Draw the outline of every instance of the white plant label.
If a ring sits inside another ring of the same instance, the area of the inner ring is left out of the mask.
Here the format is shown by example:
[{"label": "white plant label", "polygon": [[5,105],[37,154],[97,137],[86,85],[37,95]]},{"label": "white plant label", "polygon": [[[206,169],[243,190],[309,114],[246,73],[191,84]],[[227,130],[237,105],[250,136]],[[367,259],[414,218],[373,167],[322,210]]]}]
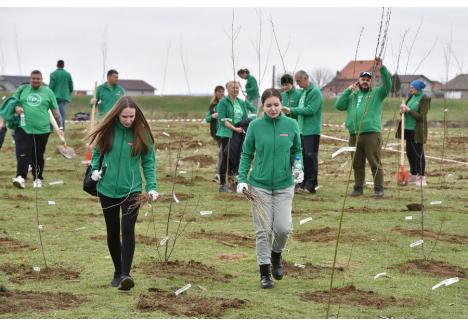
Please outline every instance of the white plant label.
[{"label": "white plant label", "polygon": [[204,216],[209,215],[213,214],[212,213],[212,211],[200,211],[200,215]]},{"label": "white plant label", "polygon": [[50,201],[49,199],[48,204],[49,205],[55,205],[56,204],[55,201]]},{"label": "white plant label", "polygon": [[336,157],[338,155],[344,152],[354,152],[356,151],[356,147],[342,147],[333,153],[332,154],[332,159]]},{"label": "white plant label", "polygon": [[185,174],[188,172],[186,171],[179,171],[179,174]]},{"label": "white plant label", "polygon": [[75,231],[83,230],[87,228],[85,227],[78,227],[80,228],[76,228]]},{"label": "white plant label", "polygon": [[412,220],[413,218],[413,216],[407,216],[406,215],[405,220]]},{"label": "white plant label", "polygon": [[38,225],[38,229],[40,230],[43,230],[43,225]]},{"label": "white plant label", "polygon": [[431,200],[430,205],[438,205],[442,204],[442,201],[432,201]]},{"label": "white plant label", "polygon": [[383,273],[379,273],[374,276],[374,280],[381,277],[390,278],[392,277],[388,276],[386,272],[381,272]]},{"label": "white plant label", "polygon": [[176,291],[175,290],[175,295],[177,296],[182,293],[189,289],[189,287],[190,289],[192,285],[190,283],[181,288]]},{"label": "white plant label", "polygon": [[438,288],[443,285],[446,286],[448,286],[455,283],[459,282],[459,278],[457,277],[453,277],[455,278],[446,279],[438,283],[432,287],[432,290],[434,290]]},{"label": "white plant label", "polygon": [[167,136],[165,137],[170,137],[170,134],[166,132],[163,132],[163,135]]},{"label": "white plant label", "polygon": [[55,181],[49,182],[49,185],[57,185],[64,184],[64,181],[62,180],[59,180]]},{"label": "white plant label", "polygon": [[177,203],[179,203],[179,201],[174,192],[173,197],[174,201]]},{"label": "white plant label", "polygon": [[312,221],[312,217],[310,217],[300,220],[299,224],[301,225],[307,223],[307,222]]},{"label": "white plant label", "polygon": [[167,237],[163,238],[160,242],[160,246],[164,246],[169,239],[169,237]]},{"label": "white plant label", "polygon": [[424,240],[421,239],[421,240],[416,241],[410,244],[411,249],[412,248],[420,245],[424,243]]},{"label": "white plant label", "polygon": [[295,262],[294,267],[302,268],[305,268],[305,265],[297,263],[296,264]]},{"label": "white plant label", "polygon": [[371,186],[375,185],[374,184],[374,182],[368,181],[366,181],[366,185]]},{"label": "white plant label", "polygon": [[41,269],[39,268],[41,267],[35,266],[33,268],[34,273],[35,272],[40,272]]}]

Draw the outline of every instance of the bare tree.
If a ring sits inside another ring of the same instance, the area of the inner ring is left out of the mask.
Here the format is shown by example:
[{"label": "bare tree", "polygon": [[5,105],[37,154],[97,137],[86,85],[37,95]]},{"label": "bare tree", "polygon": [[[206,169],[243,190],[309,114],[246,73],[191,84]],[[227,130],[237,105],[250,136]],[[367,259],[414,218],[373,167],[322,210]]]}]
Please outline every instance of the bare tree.
[{"label": "bare tree", "polygon": [[162,85],[161,94],[161,96],[164,95],[166,79],[167,73],[168,63],[171,46],[171,41],[169,41],[166,51],[166,55],[164,68]]},{"label": "bare tree", "polygon": [[180,42],[180,57],[182,65],[184,76],[188,91],[188,94],[191,95],[191,91],[190,84],[188,76],[188,70],[189,66],[188,63],[185,58],[183,52],[183,48],[182,39]]},{"label": "bare tree", "polygon": [[102,64],[102,80],[105,81],[106,79],[106,75],[107,55],[108,51],[107,32],[107,25],[105,25],[102,36],[101,44]]},{"label": "bare tree", "polygon": [[332,80],[335,74],[334,73],[331,69],[325,68],[317,68],[313,70],[312,70],[310,74],[311,79],[313,82],[320,89],[323,87]]},{"label": "bare tree", "polygon": [[231,42],[231,60],[233,72],[233,80],[236,80],[236,66],[235,43],[240,32],[240,26],[235,26],[235,11],[233,7],[232,16],[231,29],[230,33],[225,32],[226,35]]},{"label": "bare tree", "polygon": [[17,60],[19,71],[19,72],[22,76],[21,56],[20,53],[19,37],[17,31],[16,26],[16,24],[14,28],[15,42],[16,52]]}]

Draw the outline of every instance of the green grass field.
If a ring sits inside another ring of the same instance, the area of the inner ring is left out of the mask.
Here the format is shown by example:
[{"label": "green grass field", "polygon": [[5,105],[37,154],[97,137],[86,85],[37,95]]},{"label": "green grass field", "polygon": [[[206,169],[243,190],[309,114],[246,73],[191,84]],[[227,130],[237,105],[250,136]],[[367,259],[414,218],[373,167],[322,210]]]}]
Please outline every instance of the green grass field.
[{"label": "green grass field", "polygon": [[[57,137],[52,135],[48,144],[44,187],[35,192],[30,176],[25,190],[14,189],[10,180],[15,174],[14,150],[9,132],[0,154],[2,165],[0,172],[0,318],[326,318],[326,295],[319,293],[329,288],[336,235],[350,167],[349,156],[342,154],[331,160],[331,154],[344,143],[323,138],[320,147],[319,183],[321,187],[315,195],[296,195],[293,205],[293,231],[284,255],[288,274],[271,290],[261,290],[255,258],[254,232],[249,203],[240,194],[218,194],[218,184],[212,181],[218,149],[210,137],[207,123],[151,123],[157,143],[158,175],[159,190],[163,197],[151,207],[145,205],[140,210],[133,275],[137,286],[126,294],[108,286],[114,269],[106,246],[104,220],[98,202],[80,189],[84,170],[81,165],[85,124],[68,124],[66,137],[78,154],[74,160],[67,160],[56,153]],[[348,198],[344,206],[343,231],[339,247],[334,284],[336,295],[330,310],[331,318],[468,318],[468,263],[466,215],[468,209],[467,166],[427,160],[428,185],[424,190],[424,245],[410,248],[410,244],[421,238],[421,213],[407,211],[406,204],[420,202],[420,190],[414,187],[399,187],[393,179],[399,163],[397,154],[384,152],[386,190],[384,199],[378,200],[371,198],[372,188],[367,188],[362,198]],[[209,99],[166,98],[137,99],[150,117],[204,117]],[[181,167],[175,192],[181,203],[172,205],[170,234],[174,234],[181,216],[186,230],[177,242],[169,264],[160,264],[157,247],[164,234],[170,202],[173,170],[179,139],[183,143]],[[425,155],[440,157],[445,146],[444,157],[466,161],[467,129],[450,128],[443,147],[443,128],[431,128]],[[449,102],[448,120],[456,122],[466,121],[466,102]],[[332,101],[326,101],[323,121],[340,125],[344,120],[342,113],[332,109]],[[36,222],[36,204],[43,229],[43,242],[49,268],[45,269],[39,244]],[[442,102],[435,101],[429,116],[429,120],[443,120]],[[323,134],[347,139],[346,131],[338,127],[324,127]],[[441,280],[460,276],[458,283],[431,290]],[[71,110],[82,111],[87,98],[74,99]],[[179,297],[169,294],[190,282],[193,287]],[[392,131],[383,131],[388,143],[396,143]],[[392,120],[393,110],[387,110],[383,120]],[[397,100],[387,101],[386,107],[397,107]],[[62,179],[65,184],[52,186],[47,183]],[[384,271],[392,278],[373,278]],[[301,225],[298,221],[311,216],[313,220]],[[211,215],[202,216],[199,211],[212,211]],[[33,272],[34,265],[41,267],[41,272]],[[430,205],[435,200],[442,201],[440,205]],[[373,181],[368,169],[367,181]],[[294,267],[300,263],[306,268]]]}]

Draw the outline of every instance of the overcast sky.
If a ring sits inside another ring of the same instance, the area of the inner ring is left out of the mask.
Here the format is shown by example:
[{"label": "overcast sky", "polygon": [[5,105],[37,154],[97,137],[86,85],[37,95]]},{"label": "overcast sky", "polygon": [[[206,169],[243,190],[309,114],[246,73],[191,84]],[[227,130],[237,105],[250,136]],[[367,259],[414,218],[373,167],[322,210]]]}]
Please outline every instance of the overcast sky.
[{"label": "overcast sky", "polygon": [[[143,79],[165,94],[187,94],[211,93],[215,85],[227,83],[233,76],[231,53],[231,40],[227,35],[231,30],[233,8],[4,8],[0,9],[0,72],[4,74],[27,74],[34,69],[42,70],[46,83],[58,59],[65,59],[66,69],[71,72],[77,89],[93,89],[94,81],[103,82],[103,40],[107,43],[106,69],[116,68],[123,79]],[[334,71],[342,69],[354,57],[360,30],[364,29],[358,52],[358,59],[372,59],[376,48],[381,12],[381,8],[260,8],[262,18],[261,77],[255,46],[259,30],[259,8],[235,8],[235,26],[240,28],[235,44],[236,69],[247,67],[260,80],[262,90],[271,84],[272,65],[276,65],[277,73],[283,72],[281,60],[273,38],[270,15],[273,19],[280,47],[284,51],[288,48],[285,58],[286,70],[326,68]],[[468,44],[466,34],[468,30],[468,8],[392,8],[389,36],[384,61],[391,72],[395,72],[399,45],[406,29],[406,47],[410,47],[421,21],[422,25],[406,70],[408,51],[404,48],[401,54],[399,73],[423,74],[434,80],[445,81],[447,71],[445,62],[444,49],[451,41],[453,54],[448,72],[449,79],[468,70]],[[435,47],[417,71],[415,69],[435,42]],[[184,64],[187,72],[188,87],[184,71]],[[167,76],[164,83],[164,72],[167,67]]]}]

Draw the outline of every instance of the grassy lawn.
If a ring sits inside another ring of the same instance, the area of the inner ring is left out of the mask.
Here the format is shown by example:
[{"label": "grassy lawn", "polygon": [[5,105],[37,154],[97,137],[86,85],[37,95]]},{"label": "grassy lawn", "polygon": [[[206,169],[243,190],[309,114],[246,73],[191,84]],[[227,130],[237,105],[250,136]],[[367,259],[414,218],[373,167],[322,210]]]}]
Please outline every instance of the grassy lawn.
[{"label": "grassy lawn", "polygon": [[[14,149],[9,132],[1,151],[0,190],[0,318],[325,318],[327,296],[321,293],[329,288],[336,236],[350,165],[349,156],[342,154],[331,160],[331,154],[345,143],[322,138],[320,147],[319,183],[321,187],[315,195],[296,195],[293,205],[293,230],[284,257],[287,264],[287,276],[271,290],[261,290],[255,256],[254,232],[249,203],[240,194],[219,194],[217,183],[210,181],[215,173],[217,146],[210,137],[208,124],[159,122],[151,124],[157,141],[158,183],[162,199],[152,206],[144,205],[140,210],[135,258],[132,273],[137,286],[129,292],[122,293],[108,285],[112,277],[113,268],[106,245],[104,220],[98,202],[81,190],[84,124],[67,125],[66,137],[78,154],[74,160],[67,160],[56,153],[57,137],[52,135],[48,144],[44,187],[35,192],[30,176],[25,190],[14,189],[10,181],[15,173]],[[424,190],[424,244],[410,249],[410,244],[421,238],[421,213],[407,211],[406,204],[420,202],[420,190],[412,186],[399,187],[393,179],[398,166],[398,155],[387,152],[383,155],[386,187],[385,197],[380,200],[373,199],[371,186],[361,198],[347,198],[345,208],[334,283],[336,295],[330,310],[331,318],[468,318],[468,263],[466,215],[468,209],[467,166],[427,160],[428,185]],[[150,117],[160,118],[173,116],[204,117],[209,98],[155,98],[137,98]],[[170,235],[174,234],[182,216],[186,232],[178,239],[168,265],[160,262],[157,247],[164,236],[171,196],[173,168],[179,140],[183,140],[182,162],[175,192],[181,203],[171,205]],[[466,161],[467,129],[450,128],[445,143],[445,157]],[[432,127],[425,155],[441,157],[442,153],[443,128]],[[466,101],[448,103],[450,121],[466,121]],[[333,109],[333,101],[326,101],[323,121],[341,125],[345,115]],[[49,269],[45,269],[37,234],[36,204],[43,229],[42,239]],[[428,120],[443,120],[443,101],[434,101]],[[338,127],[324,127],[323,134],[347,139],[346,129]],[[454,276],[460,276],[460,282],[433,290],[431,286]],[[398,100],[387,101],[384,121],[391,120]],[[72,106],[74,112],[85,110],[87,98],[74,99]],[[175,297],[173,292],[188,283],[193,286],[183,294]],[[395,144],[394,131],[384,131],[384,138]],[[391,278],[373,276],[385,271]],[[302,224],[298,222],[312,216],[312,221]],[[211,215],[201,215],[199,211],[212,211]],[[33,272],[33,266],[41,267],[41,272]],[[64,184],[48,185],[62,179]],[[373,180],[368,169],[367,181]],[[436,200],[443,203],[431,205]],[[293,266],[300,263],[304,268]]]}]

